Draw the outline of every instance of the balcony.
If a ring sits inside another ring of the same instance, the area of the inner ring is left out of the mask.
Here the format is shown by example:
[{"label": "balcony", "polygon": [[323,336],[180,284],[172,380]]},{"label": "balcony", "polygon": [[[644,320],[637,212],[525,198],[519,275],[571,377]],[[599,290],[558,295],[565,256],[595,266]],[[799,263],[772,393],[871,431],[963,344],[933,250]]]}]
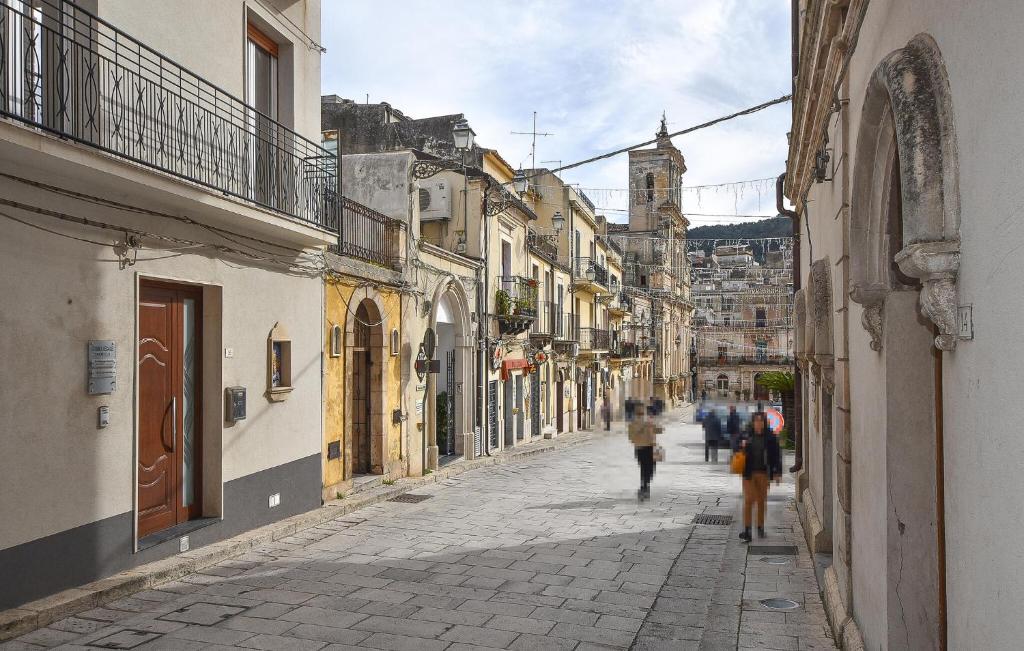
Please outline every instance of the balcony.
[{"label": "balcony", "polygon": [[612,298],[608,304],[608,311],[613,316],[624,316],[632,312],[632,297],[627,294],[623,291],[613,292]]},{"label": "balcony", "polygon": [[0,37],[3,41],[0,63],[0,115],[155,170],[258,205],[320,229],[337,232],[340,209],[337,194],[337,160],[334,155],[104,21],[65,0],[41,0],[37,3],[2,1],[0,5]]},{"label": "balcony", "polygon": [[553,264],[558,264],[558,249],[557,240],[555,237],[543,235],[536,232],[531,229],[528,234],[527,242],[530,250],[540,255]]},{"label": "balcony", "polygon": [[574,282],[577,287],[584,289],[592,293],[597,294],[607,291],[608,281],[608,273],[606,267],[599,264],[593,258],[587,257],[577,257],[574,261]]},{"label": "balcony", "polygon": [[561,331],[557,324],[559,324],[561,313],[557,311],[557,304],[551,301],[539,301],[537,309],[537,314],[529,328],[529,334],[532,339],[537,339],[542,346],[552,341],[557,331]]},{"label": "balcony", "polygon": [[631,359],[639,357],[640,348],[636,343],[625,341],[620,341],[618,342],[614,342],[610,350],[610,357],[617,359]]},{"label": "balcony", "polygon": [[578,329],[579,333],[578,339],[581,351],[597,352],[598,351],[606,351],[610,349],[610,332],[605,329],[590,327],[582,327]]},{"label": "balcony", "polygon": [[794,361],[792,356],[788,355],[767,354],[763,355],[756,354],[752,355],[728,355],[708,356],[698,356],[698,365],[702,367],[728,366],[747,365],[792,365]]},{"label": "balcony", "polygon": [[402,248],[402,234],[406,225],[402,222],[384,215],[348,198],[343,198],[343,208],[338,247],[329,247],[340,254],[372,264],[398,271],[402,271],[404,259]]},{"label": "balcony", "polygon": [[536,318],[538,306],[538,282],[534,279],[518,276],[499,278],[500,289],[495,294],[495,314],[499,323],[499,330],[501,334],[518,334],[527,331]]}]

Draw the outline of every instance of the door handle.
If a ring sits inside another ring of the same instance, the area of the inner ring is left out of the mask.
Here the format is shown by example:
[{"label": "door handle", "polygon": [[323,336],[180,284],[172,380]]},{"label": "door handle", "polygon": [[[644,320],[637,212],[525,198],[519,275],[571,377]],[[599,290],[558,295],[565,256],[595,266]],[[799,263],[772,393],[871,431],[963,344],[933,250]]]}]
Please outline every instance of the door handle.
[{"label": "door handle", "polygon": [[171,408],[172,428],[171,426],[172,436],[172,440],[170,445],[166,444],[166,440],[162,440],[166,449],[168,446],[173,453],[176,448],[177,426],[177,415],[176,396],[172,396]]}]

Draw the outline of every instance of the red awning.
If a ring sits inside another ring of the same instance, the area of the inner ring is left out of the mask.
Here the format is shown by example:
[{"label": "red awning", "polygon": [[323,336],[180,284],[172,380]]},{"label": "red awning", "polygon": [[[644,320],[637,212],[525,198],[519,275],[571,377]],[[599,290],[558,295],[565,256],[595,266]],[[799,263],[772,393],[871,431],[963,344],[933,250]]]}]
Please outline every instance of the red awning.
[{"label": "red awning", "polygon": [[519,369],[528,368],[530,364],[529,360],[521,358],[517,359],[505,359],[502,363],[502,372],[501,374],[502,380],[508,380],[512,370]]}]

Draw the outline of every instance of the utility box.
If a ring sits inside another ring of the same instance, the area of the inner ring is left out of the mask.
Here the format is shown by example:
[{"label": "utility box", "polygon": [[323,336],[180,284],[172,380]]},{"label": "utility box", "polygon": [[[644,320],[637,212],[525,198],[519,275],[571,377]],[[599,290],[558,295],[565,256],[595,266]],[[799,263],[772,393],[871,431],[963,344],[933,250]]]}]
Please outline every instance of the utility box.
[{"label": "utility box", "polygon": [[246,419],[246,387],[235,386],[225,388],[226,400],[226,406],[225,411],[226,417],[226,421],[231,423]]}]

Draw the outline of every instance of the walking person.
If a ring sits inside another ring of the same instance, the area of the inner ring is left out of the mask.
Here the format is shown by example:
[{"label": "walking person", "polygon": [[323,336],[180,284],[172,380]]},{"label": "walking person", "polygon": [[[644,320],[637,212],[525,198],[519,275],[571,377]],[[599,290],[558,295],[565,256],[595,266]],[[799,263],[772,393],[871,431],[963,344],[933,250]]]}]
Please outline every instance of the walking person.
[{"label": "walking person", "polygon": [[766,534],[764,529],[769,483],[773,478],[778,483],[781,479],[782,467],[780,446],[776,435],[768,428],[766,416],[763,412],[756,412],[752,415],[750,436],[743,444],[745,459],[743,471],[743,489],[744,501],[743,514],[744,530],[739,537],[745,541],[751,541],[752,512],[755,504],[758,510],[757,521],[758,536],[764,538]]},{"label": "walking person", "polygon": [[740,449],[742,438],[742,430],[739,415],[736,410],[735,405],[729,405],[729,412],[726,423],[726,432],[729,437],[731,450],[734,453]]},{"label": "walking person", "polygon": [[633,444],[637,461],[639,465],[641,484],[637,494],[639,501],[650,499],[650,483],[655,470],[655,448],[658,429],[654,422],[645,415],[646,408],[642,403],[634,405],[633,418],[629,424],[628,431],[629,441]]},{"label": "walking person", "polygon": [[713,407],[703,418],[703,424],[705,443],[705,462],[709,462],[709,455],[715,463],[718,463],[718,447],[721,436],[721,422],[717,413]]},{"label": "walking person", "polygon": [[606,389],[604,393],[601,409],[601,415],[602,419],[605,423],[605,430],[610,431],[611,415],[611,409],[609,391]]}]

